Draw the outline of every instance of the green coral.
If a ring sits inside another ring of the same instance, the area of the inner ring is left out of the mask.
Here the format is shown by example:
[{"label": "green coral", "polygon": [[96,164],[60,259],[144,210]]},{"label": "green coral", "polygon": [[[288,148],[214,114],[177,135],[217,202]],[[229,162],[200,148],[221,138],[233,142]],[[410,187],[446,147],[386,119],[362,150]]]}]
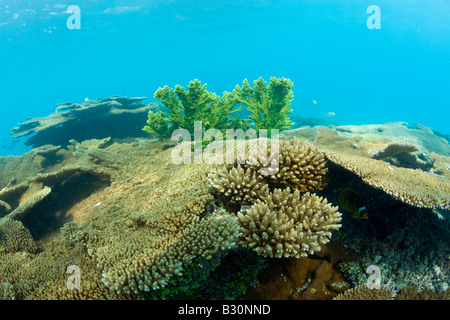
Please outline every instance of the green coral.
[{"label": "green coral", "polygon": [[169,127],[167,123],[167,120],[163,112],[154,113],[153,111],[149,111],[147,123],[148,125],[143,128],[144,131],[150,134],[155,134],[164,139],[170,137],[170,132]]},{"label": "green coral", "polygon": [[247,106],[250,113],[250,119],[254,122],[255,130],[266,129],[269,133],[273,129],[283,130],[290,127],[292,123],[287,115],[292,112],[291,105],[293,98],[292,88],[293,84],[291,80],[283,78],[278,79],[273,76],[270,80],[269,85],[261,78],[253,82],[253,88],[251,88],[248,81],[244,79],[242,87],[236,86],[232,93],[237,102]]},{"label": "green coral", "polygon": [[166,86],[157,90],[154,95],[154,98],[160,100],[168,110],[168,116],[163,112],[156,113],[149,111],[147,125],[142,129],[146,132],[156,134],[162,139],[169,138],[173,130],[181,128],[189,131],[193,139],[195,121],[201,121],[203,132],[211,128],[220,130],[224,133],[226,128],[242,128],[246,126],[245,120],[231,118],[232,114],[240,111],[240,108],[233,109],[237,103],[231,93],[225,92],[222,97],[208,91],[206,84],[201,84],[200,80],[195,79],[189,83],[187,90],[177,84],[174,89]]},{"label": "green coral", "polygon": [[[188,130],[193,141],[196,121],[202,121],[202,132],[211,129],[217,129],[224,135],[227,129],[244,129],[248,127],[249,122],[253,120],[253,125],[256,130],[266,129],[269,137],[272,129],[284,130],[290,127],[292,123],[287,115],[292,112],[291,105],[293,98],[292,88],[293,84],[289,79],[272,77],[268,85],[262,78],[254,81],[252,89],[246,79],[241,88],[238,84],[231,93],[225,91],[221,97],[208,91],[207,86],[196,79],[190,82],[186,90],[178,84],[173,89],[166,86],[155,91],[154,98],[160,100],[167,109],[167,113],[161,111],[157,113],[150,111],[148,115],[147,125],[142,129],[151,134],[156,134],[162,139],[170,138],[172,131],[180,128]],[[234,108],[240,104],[246,105],[250,115],[249,119],[232,118],[232,115],[241,111],[241,107]]]}]

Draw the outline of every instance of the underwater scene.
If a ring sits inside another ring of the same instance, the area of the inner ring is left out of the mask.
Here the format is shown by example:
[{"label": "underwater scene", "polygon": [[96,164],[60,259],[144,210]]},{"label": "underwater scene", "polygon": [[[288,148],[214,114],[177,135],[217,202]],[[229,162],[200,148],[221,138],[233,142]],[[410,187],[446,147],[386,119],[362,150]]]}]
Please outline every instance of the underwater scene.
[{"label": "underwater scene", "polygon": [[[229,300],[241,303],[262,300],[450,300],[450,95],[450,1],[440,0],[394,1],[234,0],[42,1],[0,0],[0,300]],[[248,308],[228,309],[226,314],[268,314],[270,304],[248,304]],[[210,316],[210,311],[182,304],[177,314]]]}]

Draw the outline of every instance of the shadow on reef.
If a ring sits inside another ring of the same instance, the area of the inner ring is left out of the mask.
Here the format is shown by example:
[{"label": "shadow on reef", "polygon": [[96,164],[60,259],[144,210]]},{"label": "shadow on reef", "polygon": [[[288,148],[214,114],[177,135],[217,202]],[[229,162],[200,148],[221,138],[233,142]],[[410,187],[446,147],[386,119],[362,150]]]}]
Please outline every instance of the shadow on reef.
[{"label": "shadow on reef", "polygon": [[327,187],[322,191],[318,191],[317,193],[327,198],[332,203],[339,204],[338,198],[344,188],[351,188],[357,191],[361,196],[369,216],[367,220],[352,218],[352,214],[340,207],[340,211],[343,213],[342,227],[338,232],[344,231],[347,224],[363,233],[368,237],[372,237],[378,240],[381,240],[398,228],[403,228],[407,221],[406,217],[408,212],[412,210],[422,210],[404,204],[397,200],[391,197],[381,190],[373,188],[363,182],[359,177],[332,163],[328,163],[329,173],[329,177],[334,177],[329,179]]},{"label": "shadow on reef", "polygon": [[448,248],[450,241],[449,220],[439,214],[437,210],[416,207],[405,204],[395,199],[378,189],[373,188],[363,183],[360,178],[329,162],[329,175],[333,177],[325,190],[320,192],[334,203],[338,203],[339,194],[343,188],[348,187],[355,189],[362,197],[368,213],[368,219],[354,219],[351,214],[340,208],[343,213],[342,226],[335,234],[333,239],[345,247],[347,252],[352,252],[361,257],[356,261],[343,260],[338,263],[338,267],[343,273],[346,279],[354,287],[365,285],[368,278],[367,267],[374,264],[381,269],[381,284],[388,286],[397,293],[405,288],[414,287],[419,290],[446,291],[448,287],[446,276],[448,272],[448,259],[450,252]]},{"label": "shadow on reef", "polygon": [[22,220],[23,225],[28,229],[35,240],[38,240],[50,232],[57,231],[66,223],[72,220],[66,214],[74,205],[91,194],[110,185],[110,182],[106,180],[99,180],[98,177],[88,173],[83,174],[77,174],[72,176],[62,183],[53,187],[51,194],[39,203],[28,212]]}]

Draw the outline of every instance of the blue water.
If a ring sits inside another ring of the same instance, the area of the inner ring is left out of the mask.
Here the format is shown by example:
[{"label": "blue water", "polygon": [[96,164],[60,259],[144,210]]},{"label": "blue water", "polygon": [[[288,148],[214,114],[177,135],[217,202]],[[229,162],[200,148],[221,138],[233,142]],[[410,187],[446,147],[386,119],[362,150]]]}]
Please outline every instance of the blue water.
[{"label": "blue water", "polygon": [[[0,1],[0,147],[0,155],[19,154],[27,149],[20,143],[12,145],[8,130],[29,117],[45,116],[55,111],[58,103],[69,101],[81,102],[86,97],[93,99],[112,95],[147,96],[151,102],[155,91],[160,86],[187,85],[190,80],[197,79],[207,83],[209,91],[220,93],[231,90],[246,78],[252,81],[261,76],[267,80],[272,76],[290,78],[294,83],[294,113],[321,118],[325,113],[334,112],[333,120],[342,124],[363,124],[405,121],[411,125],[421,123],[445,134],[449,134],[450,98],[450,0],[365,0],[293,1],[220,0],[86,1]],[[70,15],[66,10],[70,4],[81,8],[81,29],[69,30],[65,24]],[[366,22],[370,15],[365,9],[374,4],[381,8],[381,29],[368,29]]]}]

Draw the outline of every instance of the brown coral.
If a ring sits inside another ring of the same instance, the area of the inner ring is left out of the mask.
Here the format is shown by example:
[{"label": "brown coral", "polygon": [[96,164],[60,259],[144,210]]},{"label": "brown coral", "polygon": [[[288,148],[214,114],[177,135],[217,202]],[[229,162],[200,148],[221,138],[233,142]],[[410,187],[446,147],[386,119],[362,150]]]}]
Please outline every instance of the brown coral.
[{"label": "brown coral", "polygon": [[366,286],[367,285],[363,285],[345,291],[333,299],[336,300],[394,300],[395,293],[393,289],[386,286],[382,286],[378,289],[374,288],[372,289]]},{"label": "brown coral", "polygon": [[333,152],[325,151],[326,157],[332,162],[359,176],[365,183],[373,187],[384,191],[396,199],[404,203],[417,207],[450,209],[450,180],[416,169],[415,170],[391,166],[385,162],[353,155]]},{"label": "brown coral", "polygon": [[222,250],[227,250],[235,244],[238,234],[238,227],[233,217],[227,213],[217,213],[200,218],[204,212],[207,203],[212,200],[212,196],[209,192],[206,177],[207,170],[203,167],[184,167],[175,180],[171,181],[172,187],[163,194],[161,201],[151,210],[147,212],[137,213],[122,219],[116,219],[115,223],[107,227],[102,225],[94,224],[84,227],[77,226],[72,223],[68,224],[63,228],[63,232],[68,239],[81,242],[86,246],[88,254],[97,262],[97,267],[103,271],[102,280],[108,288],[115,291],[119,294],[137,294],[141,291],[147,291],[164,287],[172,275],[180,274],[184,264],[188,264],[197,255],[209,258],[215,253]]},{"label": "brown coral", "polygon": [[279,141],[278,150],[272,150],[273,141],[269,140],[259,139],[258,148],[258,154],[250,153],[250,158],[247,162],[254,170],[261,174],[265,175],[268,182],[275,185],[283,188],[288,187],[292,189],[297,189],[301,192],[321,190],[326,186],[326,175],[328,171],[326,164],[326,160],[323,153],[310,143],[305,140],[294,138],[289,140],[287,138]]},{"label": "brown coral", "polygon": [[43,189],[36,193],[26,201],[19,206],[6,216],[8,218],[12,219],[21,220],[24,216],[24,215],[38,204],[48,196],[51,192],[51,188],[47,187],[44,187]]},{"label": "brown coral", "polygon": [[223,195],[227,201],[240,204],[249,204],[254,202],[258,199],[265,199],[267,196],[269,191],[268,186],[264,181],[261,175],[258,174],[249,168],[245,170],[239,164],[238,167],[233,167],[229,169],[225,166],[215,170],[209,176],[209,181],[213,192]]},{"label": "brown coral", "polygon": [[0,220],[0,254],[5,253],[12,253],[19,252],[23,251],[31,253],[37,253],[37,246],[28,229],[25,228],[21,222],[5,217]]},{"label": "brown coral", "polygon": [[437,292],[431,289],[420,290],[416,288],[406,287],[396,295],[395,299],[398,300],[450,300],[450,291],[448,290]]},{"label": "brown coral", "polygon": [[291,193],[289,188],[284,190],[276,189],[269,195],[265,201],[258,200],[247,212],[238,214],[238,222],[241,228],[242,235],[240,244],[268,257],[302,257],[320,250],[320,245],[328,242],[332,231],[340,227],[341,214],[337,211],[338,207],[333,207],[324,199],[308,192],[301,196],[298,189]]}]

